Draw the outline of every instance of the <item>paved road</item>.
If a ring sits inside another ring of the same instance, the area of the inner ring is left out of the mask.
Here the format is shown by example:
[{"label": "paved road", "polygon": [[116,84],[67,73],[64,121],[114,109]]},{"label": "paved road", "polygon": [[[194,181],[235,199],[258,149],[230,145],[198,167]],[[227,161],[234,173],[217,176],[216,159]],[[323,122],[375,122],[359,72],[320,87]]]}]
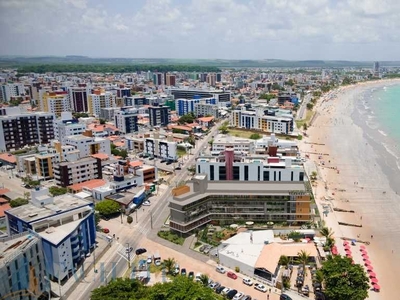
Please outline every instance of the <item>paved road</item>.
[{"label": "paved road", "polygon": [[[168,198],[176,184],[188,177],[187,167],[193,164],[198,155],[208,144],[218,129],[218,123],[203,140],[197,141],[196,148],[192,150],[193,153],[183,166],[181,170],[177,170],[175,176],[171,181],[169,186],[159,198],[158,203],[149,213],[148,218],[142,218],[138,224],[134,229],[128,231],[121,226],[120,231],[116,233],[119,237],[119,244],[124,245],[128,244],[135,249],[140,246],[140,242],[141,238],[148,235],[152,232],[151,236],[161,228],[169,214],[168,205]],[[89,282],[85,281],[76,288],[68,297],[68,299],[89,299],[91,291],[101,285],[105,284],[113,278],[122,276],[127,271],[127,260],[120,255],[117,250],[121,245],[112,245],[112,247],[103,258],[103,263],[98,273],[94,274],[93,270],[86,276],[92,280]],[[133,260],[135,256],[133,252],[131,259]]]},{"label": "paved road", "polygon": [[311,99],[311,95],[310,93],[305,95],[298,111],[298,113],[296,117],[297,120],[302,120],[304,118],[304,114],[306,110],[307,105],[310,101]]}]

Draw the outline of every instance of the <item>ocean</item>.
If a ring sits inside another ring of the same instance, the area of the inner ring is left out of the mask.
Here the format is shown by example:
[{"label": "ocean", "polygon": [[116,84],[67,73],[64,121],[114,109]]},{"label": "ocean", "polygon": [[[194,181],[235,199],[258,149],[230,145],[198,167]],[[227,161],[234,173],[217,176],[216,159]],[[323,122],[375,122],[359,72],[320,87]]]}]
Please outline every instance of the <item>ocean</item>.
[{"label": "ocean", "polygon": [[393,190],[400,194],[400,84],[389,83],[381,87],[368,89],[358,96],[356,100],[355,107],[352,117],[354,123],[362,128],[365,137],[374,149],[378,162],[388,179]]}]

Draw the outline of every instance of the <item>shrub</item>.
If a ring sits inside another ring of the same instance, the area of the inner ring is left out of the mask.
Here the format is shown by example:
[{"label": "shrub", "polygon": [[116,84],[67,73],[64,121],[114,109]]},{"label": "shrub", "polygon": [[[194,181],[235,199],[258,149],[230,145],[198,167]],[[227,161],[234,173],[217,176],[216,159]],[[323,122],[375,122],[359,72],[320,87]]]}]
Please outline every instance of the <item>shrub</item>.
[{"label": "shrub", "polygon": [[240,269],[237,265],[235,268],[235,272],[239,273],[240,271]]},{"label": "shrub", "polygon": [[180,237],[176,234],[169,231],[159,231],[157,235],[162,238],[169,241],[179,245],[183,245],[183,244],[185,240],[184,238]]},{"label": "shrub", "polygon": [[194,245],[195,248],[199,247],[203,244],[201,242],[197,241],[196,241]]}]

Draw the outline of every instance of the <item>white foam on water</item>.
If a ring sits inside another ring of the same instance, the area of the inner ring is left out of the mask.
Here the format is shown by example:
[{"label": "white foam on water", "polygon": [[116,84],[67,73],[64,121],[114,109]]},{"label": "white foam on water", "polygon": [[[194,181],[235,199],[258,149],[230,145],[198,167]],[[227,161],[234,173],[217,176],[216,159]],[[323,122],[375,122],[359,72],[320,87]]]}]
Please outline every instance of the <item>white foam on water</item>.
[{"label": "white foam on water", "polygon": [[394,151],[390,149],[389,145],[388,145],[384,143],[382,143],[382,144],[388,153],[390,154],[398,160],[399,158]]},{"label": "white foam on water", "polygon": [[386,137],[387,135],[384,131],[380,130],[378,130],[379,133]]}]

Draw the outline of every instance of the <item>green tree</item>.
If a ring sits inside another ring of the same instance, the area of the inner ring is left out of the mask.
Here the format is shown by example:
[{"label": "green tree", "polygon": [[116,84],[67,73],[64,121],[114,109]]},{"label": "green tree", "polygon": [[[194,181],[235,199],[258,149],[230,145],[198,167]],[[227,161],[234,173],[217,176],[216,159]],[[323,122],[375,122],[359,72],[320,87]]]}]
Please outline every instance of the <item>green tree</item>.
[{"label": "green tree", "polygon": [[306,131],[308,127],[307,123],[304,123],[303,126],[303,130]]},{"label": "green tree", "polygon": [[114,299],[122,300],[147,299],[146,296],[149,288],[145,286],[137,280],[133,280],[128,278],[115,278],[105,286],[101,286],[93,290],[91,296],[90,300],[116,300]]},{"label": "green tree", "polygon": [[310,254],[303,250],[302,250],[296,255],[298,255],[298,259],[299,261],[303,266],[303,268],[305,276],[307,276],[306,267],[307,263],[309,262]]},{"label": "green tree", "polygon": [[188,123],[193,123],[196,117],[195,116],[193,112],[191,112],[189,113],[184,115],[179,118],[178,123],[179,124],[183,124],[181,125]]},{"label": "green tree", "polygon": [[225,121],[218,129],[222,134],[227,134],[229,132],[228,127],[229,122]]},{"label": "green tree", "polygon": [[102,118],[100,118],[99,121],[100,124],[103,125],[106,123],[106,120]]},{"label": "green tree", "polygon": [[362,266],[358,264],[353,264],[350,258],[345,257],[339,256],[328,256],[328,258],[322,265],[321,271],[323,275],[324,281],[325,293],[328,298],[332,300],[340,300],[344,299],[359,300],[365,300],[368,296],[369,280]]},{"label": "green tree", "polygon": [[133,218],[130,216],[128,216],[127,219],[127,223],[130,224],[133,222]]},{"label": "green tree", "polygon": [[200,282],[203,286],[207,287],[209,283],[209,276],[205,274],[201,274],[200,278]]},{"label": "green tree", "polygon": [[19,197],[15,199],[10,201],[10,205],[12,208],[28,204],[29,202],[29,200]]},{"label": "green tree", "polygon": [[167,274],[171,274],[173,270],[176,263],[174,258],[167,258],[169,259],[164,259],[162,263],[162,265],[166,270]]},{"label": "green tree", "polygon": [[281,255],[279,261],[279,263],[278,264],[285,267],[288,267],[290,261],[289,257],[285,255]]},{"label": "green tree", "polygon": [[[329,238],[333,237],[334,233],[332,229],[333,228],[324,227],[322,228],[321,228],[319,232],[320,232],[321,235],[327,238]],[[317,175],[315,171],[311,175],[316,177],[316,175]],[[314,173],[315,172],[315,175]]]},{"label": "green tree", "polygon": [[253,133],[250,137],[250,139],[257,140],[261,138],[261,135],[257,133]]},{"label": "green tree", "polygon": [[112,200],[106,199],[96,204],[95,209],[97,211],[102,215],[106,216],[108,215],[112,215],[118,213],[120,210],[120,205],[116,202]]},{"label": "green tree", "polygon": [[306,107],[307,107],[308,110],[312,110],[314,106],[315,105],[311,103],[307,103]]},{"label": "green tree", "polygon": [[54,186],[52,186],[49,188],[49,192],[53,197],[56,196],[62,195],[67,193],[67,188]]},{"label": "green tree", "polygon": [[263,99],[267,100],[268,103],[270,100],[275,98],[276,96],[273,94],[268,94],[262,93],[264,94],[260,94],[259,99]]}]

